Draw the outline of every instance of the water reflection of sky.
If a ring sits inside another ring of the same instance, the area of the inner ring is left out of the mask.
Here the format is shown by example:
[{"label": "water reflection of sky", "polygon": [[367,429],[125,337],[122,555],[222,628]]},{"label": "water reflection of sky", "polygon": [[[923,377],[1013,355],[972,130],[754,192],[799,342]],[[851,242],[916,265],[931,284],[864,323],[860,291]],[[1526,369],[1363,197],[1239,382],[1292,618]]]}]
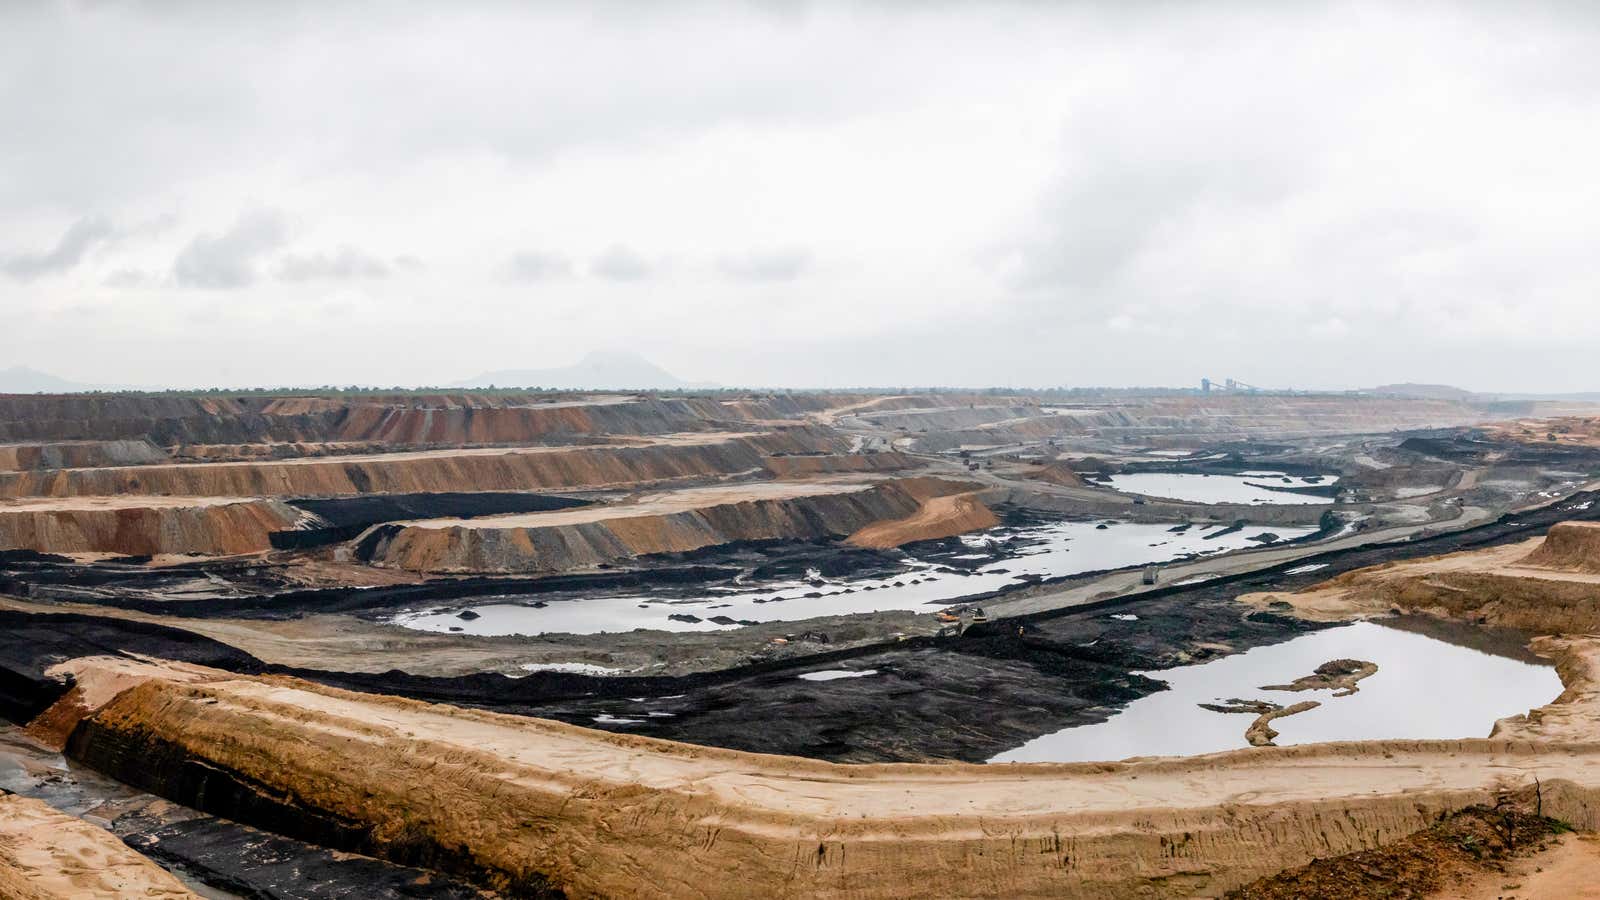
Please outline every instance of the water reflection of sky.
[{"label": "water reflection of sky", "polygon": [[1270,485],[1274,487],[1306,487],[1331,484],[1338,479],[1322,478],[1314,481],[1277,472],[1253,472],[1234,475],[1183,473],[1129,473],[1111,476],[1108,484],[1116,490],[1154,497],[1200,503],[1274,504],[1286,505],[1331,504],[1332,498],[1267,489],[1255,485]]},{"label": "water reflection of sky", "polygon": [[[1087,761],[1120,759],[1132,756],[1189,755],[1247,747],[1243,733],[1255,718],[1254,714],[1216,713],[1197,706],[1235,698],[1269,700],[1285,706],[1304,700],[1321,701],[1319,708],[1273,721],[1279,745],[1345,740],[1486,738],[1496,720],[1550,703],[1563,689],[1554,668],[1497,656],[1376,623],[1365,622],[1316,632],[1202,664],[1142,673],[1170,684],[1171,689],[1136,700],[1106,722],[1070,728],[1040,737],[995,757],[991,762]],[[1377,673],[1359,682],[1358,694],[1334,698],[1331,690],[1291,692],[1260,690],[1262,685],[1290,683],[1326,662],[1343,657],[1371,661],[1380,666]]]}]

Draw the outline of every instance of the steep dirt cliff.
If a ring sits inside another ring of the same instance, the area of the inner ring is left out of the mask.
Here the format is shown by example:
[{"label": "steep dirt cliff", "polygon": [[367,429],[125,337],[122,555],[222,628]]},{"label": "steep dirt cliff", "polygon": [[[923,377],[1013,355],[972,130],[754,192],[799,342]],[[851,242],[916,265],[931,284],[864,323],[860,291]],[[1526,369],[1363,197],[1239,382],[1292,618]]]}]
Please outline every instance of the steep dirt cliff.
[{"label": "steep dirt cliff", "polygon": [[[904,479],[886,482],[774,482],[734,485],[646,496],[634,502],[614,506],[461,521],[438,520],[386,527],[364,541],[374,564],[423,572],[540,572],[572,570],[650,554],[688,551],[741,541],[806,540],[848,536],[875,522],[904,520],[946,493],[971,490],[967,485],[933,479]],[[989,527],[995,519],[968,511],[964,518],[923,525],[923,531],[942,530],[947,537],[949,527]]]},{"label": "steep dirt cliff", "polygon": [[0,549],[25,549],[51,553],[111,553],[125,555],[186,554],[227,555],[263,552],[272,548],[270,535],[295,528],[302,513],[275,500],[244,500],[147,497],[0,502]]}]

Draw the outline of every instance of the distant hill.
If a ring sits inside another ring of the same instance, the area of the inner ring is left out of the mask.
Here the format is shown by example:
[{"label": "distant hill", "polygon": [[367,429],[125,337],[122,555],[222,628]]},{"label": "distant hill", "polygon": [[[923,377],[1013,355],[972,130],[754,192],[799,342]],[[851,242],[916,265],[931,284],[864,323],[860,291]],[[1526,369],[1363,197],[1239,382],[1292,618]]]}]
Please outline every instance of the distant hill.
[{"label": "distant hill", "polygon": [[93,390],[93,386],[78,383],[23,366],[17,366],[0,370],[0,393],[66,393]]},{"label": "distant hill", "polygon": [[501,370],[488,372],[458,383],[453,387],[536,387],[569,390],[604,389],[634,389],[673,390],[717,387],[713,384],[686,382],[640,356],[624,352],[594,352],[573,365],[559,368]]},{"label": "distant hill", "polygon": [[1371,389],[1369,393],[1417,399],[1468,401],[1481,398],[1474,392],[1448,385],[1434,384],[1401,383],[1380,386]]}]

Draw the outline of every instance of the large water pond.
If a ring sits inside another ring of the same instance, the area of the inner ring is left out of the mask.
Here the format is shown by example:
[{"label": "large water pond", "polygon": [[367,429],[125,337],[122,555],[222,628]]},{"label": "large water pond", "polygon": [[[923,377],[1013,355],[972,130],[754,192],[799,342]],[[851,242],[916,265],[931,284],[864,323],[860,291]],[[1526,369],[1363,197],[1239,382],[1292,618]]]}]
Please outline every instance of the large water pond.
[{"label": "large water pond", "polygon": [[1331,504],[1333,498],[1290,492],[1281,488],[1304,488],[1330,484],[1337,479],[1290,476],[1280,472],[1251,472],[1232,475],[1189,473],[1129,473],[1113,475],[1106,484],[1119,491],[1160,498],[1200,503],[1259,504]]},{"label": "large water pond", "polygon": [[[1315,632],[1202,664],[1142,673],[1170,684],[1170,689],[1138,699],[1103,723],[1081,726],[1042,736],[993,758],[991,762],[1096,761],[1141,756],[1192,755],[1247,747],[1244,734],[1255,715],[1214,712],[1198,705],[1235,699],[1264,700],[1287,706],[1306,700],[1320,701],[1320,707],[1272,721],[1278,746],[1342,740],[1486,738],[1496,720],[1550,703],[1563,689],[1553,667],[1484,652],[1378,623],[1365,622]],[[1359,682],[1357,694],[1335,698],[1333,690],[1265,691],[1261,686],[1286,684],[1312,673],[1317,666],[1339,658],[1376,662],[1379,671]]]},{"label": "large water pond", "polygon": [[[482,635],[621,632],[642,628],[670,631],[702,631],[740,627],[741,622],[772,622],[890,610],[931,611],[937,605],[1037,577],[1054,577],[1203,556],[1254,546],[1265,529],[1257,527],[1236,531],[1195,526],[1179,533],[1162,524],[1057,522],[1038,526],[997,528],[961,538],[973,553],[959,560],[973,566],[966,574],[952,573],[942,564],[912,556],[908,571],[884,578],[825,579],[815,573],[805,580],[768,582],[708,592],[698,597],[666,599],[658,596],[628,594],[567,599],[502,599],[470,608],[476,618],[461,619],[457,608],[404,613],[391,621],[412,629]],[[1029,542],[1022,554],[995,559],[988,546],[1015,538]],[[1285,542],[1312,533],[1312,528],[1271,526],[1270,532]]]}]

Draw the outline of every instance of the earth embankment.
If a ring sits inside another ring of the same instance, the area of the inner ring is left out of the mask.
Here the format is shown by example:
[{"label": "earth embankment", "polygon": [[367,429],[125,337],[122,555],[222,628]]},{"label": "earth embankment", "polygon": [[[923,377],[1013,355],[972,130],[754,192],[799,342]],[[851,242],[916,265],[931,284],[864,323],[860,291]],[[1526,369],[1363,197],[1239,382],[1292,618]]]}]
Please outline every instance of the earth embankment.
[{"label": "earth embankment", "polygon": [[1428,826],[1443,813],[1492,799],[1499,790],[1541,778],[1547,812],[1586,828],[1600,824],[1600,782],[1591,771],[1598,744],[1540,746],[1524,740],[1395,741],[1238,751],[1194,758],[1069,765],[842,765],[689,746],[530,719],[357,694],[286,679],[222,677],[202,684],[153,679],[123,692],[77,726],[68,745],[71,755],[140,787],[244,821],[267,820],[338,847],[429,865],[494,887],[536,893],[554,888],[576,897],[619,895],[738,897],[755,892],[821,897],[991,896],[1136,897],[1215,893],[1313,858],[1372,847]]}]

